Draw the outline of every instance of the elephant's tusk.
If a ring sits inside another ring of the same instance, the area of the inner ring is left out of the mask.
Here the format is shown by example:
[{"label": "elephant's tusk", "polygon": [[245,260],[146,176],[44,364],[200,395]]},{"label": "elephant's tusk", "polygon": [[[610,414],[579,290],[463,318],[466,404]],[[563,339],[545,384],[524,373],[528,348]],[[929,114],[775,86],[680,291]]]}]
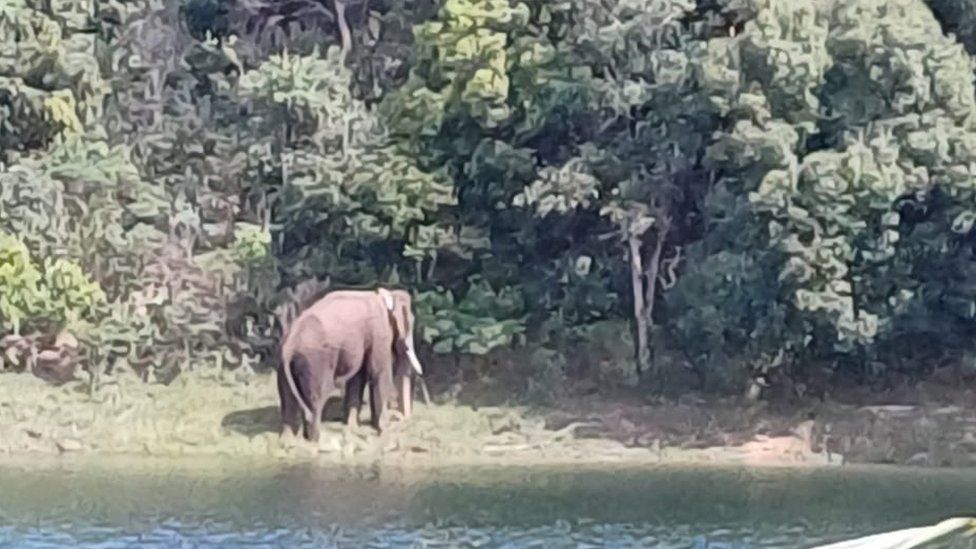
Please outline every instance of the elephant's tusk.
[{"label": "elephant's tusk", "polygon": [[415,353],[411,348],[407,353],[411,365],[418,375],[423,375],[423,369],[418,358]]},{"label": "elephant's tusk", "polygon": [[419,377],[418,380],[422,391],[422,395],[425,403],[428,407],[430,404],[430,398],[429,391],[427,387],[425,379],[423,377]]}]

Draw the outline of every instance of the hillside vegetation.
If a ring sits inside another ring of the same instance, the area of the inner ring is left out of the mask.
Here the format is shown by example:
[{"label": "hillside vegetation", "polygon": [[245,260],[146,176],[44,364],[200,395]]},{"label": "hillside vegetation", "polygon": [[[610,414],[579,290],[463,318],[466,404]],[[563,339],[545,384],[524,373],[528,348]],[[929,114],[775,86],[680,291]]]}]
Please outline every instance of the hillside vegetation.
[{"label": "hillside vegetation", "polygon": [[896,386],[948,368],[963,382],[976,368],[976,124],[971,3],[912,0],[524,0],[232,0],[0,0],[0,369],[60,380],[79,373],[97,393],[104,376],[132,371],[149,383],[169,383],[190,371],[270,371],[276,340],[298,297],[328,287],[396,285],[413,291],[424,355],[440,371],[458,374],[501,353],[515,354],[516,398],[548,400],[576,386],[607,395],[616,386],[655,396],[697,391],[721,394],[821,396],[839,386]]}]

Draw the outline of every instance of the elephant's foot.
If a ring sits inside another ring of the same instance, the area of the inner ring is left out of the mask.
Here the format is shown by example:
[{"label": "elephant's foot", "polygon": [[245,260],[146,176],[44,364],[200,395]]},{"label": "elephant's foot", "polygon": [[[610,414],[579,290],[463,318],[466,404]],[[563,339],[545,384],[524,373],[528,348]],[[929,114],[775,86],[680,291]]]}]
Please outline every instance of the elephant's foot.
[{"label": "elephant's foot", "polygon": [[357,429],[360,423],[359,418],[359,410],[354,408],[347,411],[346,422],[346,427],[349,429]]},{"label": "elephant's foot", "polygon": [[412,382],[409,376],[402,378],[399,382],[399,411],[402,415],[404,419],[411,415],[412,403]]},{"label": "elephant's foot", "polygon": [[384,414],[383,416],[376,418],[372,418],[371,425],[378,435],[382,435],[384,431],[388,429],[390,421],[389,414]]},{"label": "elephant's foot", "polygon": [[279,432],[279,438],[292,437],[296,436],[301,430],[301,422],[293,420],[285,420],[281,422]]},{"label": "elephant's foot", "polygon": [[305,424],[304,434],[304,438],[308,441],[315,443],[318,443],[320,436],[320,430],[319,426],[315,423]]},{"label": "elephant's foot", "polygon": [[300,445],[303,441],[298,432],[295,431],[290,428],[284,428],[279,434],[279,444],[282,449],[289,450],[293,449]]},{"label": "elephant's foot", "polygon": [[403,422],[406,418],[405,414],[399,410],[395,409],[390,409],[385,412],[385,416],[388,422]]}]

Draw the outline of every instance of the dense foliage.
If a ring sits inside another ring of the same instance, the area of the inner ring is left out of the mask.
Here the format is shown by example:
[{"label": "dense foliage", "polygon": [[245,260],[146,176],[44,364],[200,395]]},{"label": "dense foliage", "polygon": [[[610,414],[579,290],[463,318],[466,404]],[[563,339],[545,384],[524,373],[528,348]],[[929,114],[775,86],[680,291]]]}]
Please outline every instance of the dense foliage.
[{"label": "dense foliage", "polygon": [[[815,367],[875,376],[891,369],[917,374],[938,363],[973,364],[976,326],[976,105],[970,4],[919,0],[807,1],[767,0],[446,0],[423,4],[393,0],[231,0],[0,0],[0,342],[4,369],[35,369],[37,353],[77,337],[81,364],[95,376],[106,369],[129,368],[167,380],[185,369],[272,366],[274,346],[296,288],[316,279],[337,286],[401,285],[414,291],[421,338],[435,355],[484,355],[503,348],[521,348],[526,374],[555,383],[576,366],[572,357],[589,357],[583,375],[647,382],[650,391],[691,378],[705,388],[740,391],[776,367],[796,381]],[[630,367],[621,370],[619,347],[630,346]]]}]

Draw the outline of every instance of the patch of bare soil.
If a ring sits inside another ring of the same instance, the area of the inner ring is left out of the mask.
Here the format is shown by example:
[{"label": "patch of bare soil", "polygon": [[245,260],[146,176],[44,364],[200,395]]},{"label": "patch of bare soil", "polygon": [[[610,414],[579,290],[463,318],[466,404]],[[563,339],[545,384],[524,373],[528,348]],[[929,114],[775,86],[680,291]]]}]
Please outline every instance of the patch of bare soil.
[{"label": "patch of bare soil", "polygon": [[244,457],[298,458],[340,463],[384,463],[419,467],[458,464],[704,463],[766,465],[836,465],[846,462],[970,466],[976,456],[976,418],[964,401],[968,394],[941,395],[939,399],[896,405],[884,401],[872,406],[837,403],[792,403],[788,406],[750,405],[731,400],[694,400],[646,402],[636,399],[573,398],[540,410],[508,405],[490,406],[462,405],[450,394],[441,394],[431,405],[417,404],[414,415],[403,422],[395,419],[381,436],[366,425],[354,430],[345,428],[339,417],[339,399],[331,400],[321,441],[316,445],[291,437],[278,437],[278,402],[273,375],[240,375],[226,372],[212,375],[186,374],[168,386],[146,383],[126,375],[109,380],[95,396],[88,396],[86,384],[74,382],[57,387],[27,375],[0,376],[0,453],[16,455],[43,454],[139,454],[159,457],[221,455]]},{"label": "patch of bare soil", "polygon": [[731,453],[746,462],[781,463],[796,461],[965,467],[976,466],[976,393],[958,381],[935,379],[883,392],[851,389],[833,400],[799,399],[752,403],[741,399],[699,398],[689,396],[680,400],[647,402],[635,398],[615,397],[611,400],[593,397],[564,401],[553,411],[545,413],[553,426],[586,418],[596,423],[578,435],[621,441],[628,446],[718,452],[725,458]]}]

